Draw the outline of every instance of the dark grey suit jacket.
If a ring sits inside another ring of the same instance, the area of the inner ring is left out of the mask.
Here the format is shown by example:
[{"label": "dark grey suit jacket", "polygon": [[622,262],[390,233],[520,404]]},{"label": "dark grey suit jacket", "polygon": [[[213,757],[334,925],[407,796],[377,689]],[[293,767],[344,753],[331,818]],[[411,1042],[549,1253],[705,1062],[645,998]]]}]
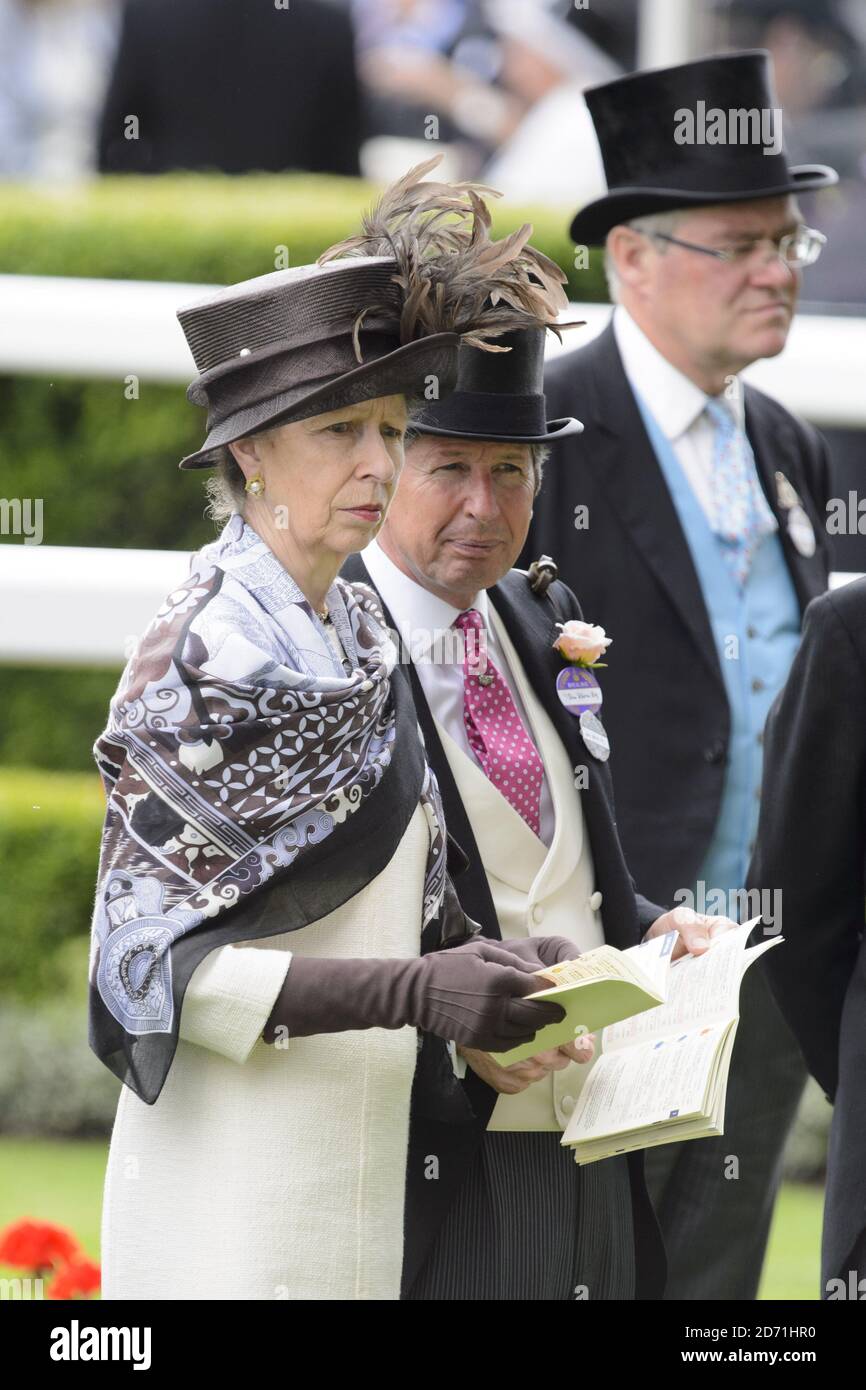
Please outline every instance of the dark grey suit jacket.
[{"label": "dark grey suit jacket", "polygon": [[866,578],[817,598],[807,609],[801,645],[786,685],[772,707],[765,730],[764,794],[756,849],[749,873],[749,887],[781,891],[782,945],[767,952],[764,961],[769,984],[801,1048],[809,1068],[835,1106],[831,1132],[824,1217],[822,1281],[846,1275],[848,1257],[866,1225],[866,946],[864,942],[864,904],[866,900]]}]

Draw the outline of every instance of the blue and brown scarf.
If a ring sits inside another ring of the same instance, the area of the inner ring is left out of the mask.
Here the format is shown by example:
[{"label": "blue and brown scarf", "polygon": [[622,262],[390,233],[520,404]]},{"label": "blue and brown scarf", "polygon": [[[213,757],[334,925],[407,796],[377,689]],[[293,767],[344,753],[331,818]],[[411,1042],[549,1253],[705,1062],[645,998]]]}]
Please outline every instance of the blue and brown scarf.
[{"label": "blue and brown scarf", "polygon": [[108,723],[93,748],[107,796],[93,923],[90,971],[90,1045],[107,1067],[149,1104],[157,1100],[174,1055],[184,991],[196,966],[215,948],[301,928],[337,909],[381,872],[393,855],[420,800],[429,823],[430,843],[419,934],[442,910],[446,871],[444,821],[436,779],[425,759],[408,683],[372,590],[337,579],[326,596],[331,618],[354,669],[347,676],[316,613],[263,539],[235,512],[218,538],[192,556],[188,579],[167,598],[139,641],[110,704]]}]

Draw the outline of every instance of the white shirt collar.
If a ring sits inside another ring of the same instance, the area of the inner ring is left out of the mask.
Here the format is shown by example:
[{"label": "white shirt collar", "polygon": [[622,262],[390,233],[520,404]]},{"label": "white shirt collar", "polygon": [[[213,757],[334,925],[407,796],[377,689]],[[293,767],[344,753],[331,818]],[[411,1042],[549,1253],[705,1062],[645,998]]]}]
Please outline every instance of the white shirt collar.
[{"label": "white shirt collar", "polygon": [[[457,608],[436,596],[398,568],[377,542],[375,539],[360,553],[373,582],[392,615],[404,647],[415,662],[425,660],[438,634],[452,627],[459,614],[466,610]],[[487,590],[481,590],[473,598],[469,606],[478,610],[489,633],[489,615]]]},{"label": "white shirt collar", "polygon": [[[623,306],[619,304],[615,308],[612,321],[614,334],[628,380],[643,398],[665,436],[673,442],[690,429],[701,415],[710,397],[666,358],[654,345]],[[739,428],[745,428],[741,388],[730,398]]]}]

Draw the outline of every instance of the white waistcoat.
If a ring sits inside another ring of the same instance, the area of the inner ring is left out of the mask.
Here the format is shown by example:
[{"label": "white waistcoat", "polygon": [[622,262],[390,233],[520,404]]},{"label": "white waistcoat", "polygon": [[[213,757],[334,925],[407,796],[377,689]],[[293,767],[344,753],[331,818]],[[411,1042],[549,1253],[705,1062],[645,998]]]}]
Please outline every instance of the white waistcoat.
[{"label": "white waistcoat", "polygon": [[[601,894],[595,891],[593,862],[579,793],[575,786],[575,771],[551,720],[532,689],[504,627],[491,606],[491,617],[531,725],[531,733],[544,763],[555,811],[555,831],[549,850],[477,765],[437,722],[437,730],[474,833],[489,884],[503,939],[554,934],[575,939],[576,954],[604,943],[600,914]],[[564,1130],[589,1067],[575,1062],[531,1085],[517,1095],[499,1095],[488,1126],[492,1130]]]}]

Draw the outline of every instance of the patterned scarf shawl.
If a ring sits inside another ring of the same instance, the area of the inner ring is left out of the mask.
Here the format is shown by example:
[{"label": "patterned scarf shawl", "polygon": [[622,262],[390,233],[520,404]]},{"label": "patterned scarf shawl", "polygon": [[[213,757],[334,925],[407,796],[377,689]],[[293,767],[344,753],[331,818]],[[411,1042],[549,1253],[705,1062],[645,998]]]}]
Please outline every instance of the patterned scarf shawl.
[{"label": "patterned scarf shawl", "polygon": [[192,556],[188,579],[168,596],[136,647],[110,703],[108,723],[93,748],[107,797],[93,921],[90,963],[90,1045],[107,1067],[149,1104],[157,1100],[176,1048],[183,996],[192,971],[209,952],[228,942],[250,940],[301,928],[335,910],[369,883],[389,862],[420,800],[431,832],[420,931],[441,911],[445,882],[445,829],[437,782],[425,758],[407,681],[372,590],[336,579],[326,596],[331,618],[355,670],[347,676],[309,602],[261,538],[236,512],[217,539]]}]

